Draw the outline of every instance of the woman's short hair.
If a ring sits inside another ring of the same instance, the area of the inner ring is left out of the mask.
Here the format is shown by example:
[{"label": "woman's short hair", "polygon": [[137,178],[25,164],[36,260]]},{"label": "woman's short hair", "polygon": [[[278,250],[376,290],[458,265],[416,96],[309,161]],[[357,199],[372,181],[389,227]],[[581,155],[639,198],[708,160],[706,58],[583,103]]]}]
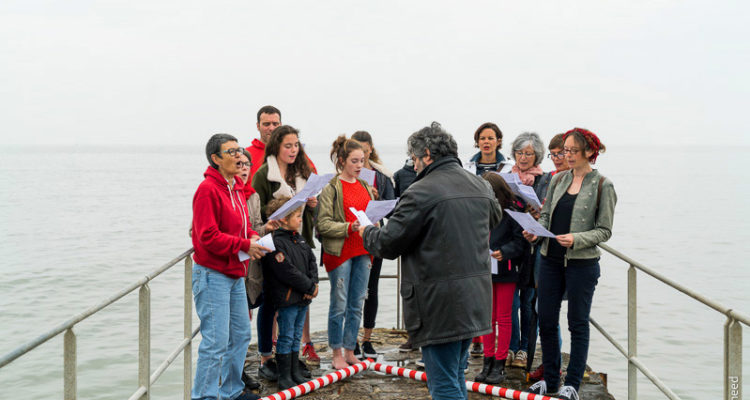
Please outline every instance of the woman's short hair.
[{"label": "woman's short hair", "polygon": [[530,145],[532,146],[535,154],[535,158],[534,165],[539,165],[543,159],[545,150],[544,145],[539,135],[533,132],[525,132],[518,135],[514,140],[512,144],[512,151],[513,159],[516,160],[515,153]]},{"label": "woman's short hair", "polygon": [[206,145],[205,151],[207,159],[211,167],[218,169],[218,165],[213,162],[211,155],[216,154],[220,158],[222,158],[221,150],[221,146],[225,143],[231,141],[237,142],[237,139],[233,136],[229,134],[225,133],[218,133],[211,136]]},{"label": "woman's short hair", "polygon": [[563,137],[564,133],[561,133],[554,136],[553,137],[550,141],[548,146],[548,150],[557,149],[562,149],[564,145]]},{"label": "woman's short hair", "polygon": [[499,127],[495,124],[491,122],[487,122],[480,125],[477,129],[474,134],[474,138],[475,146],[477,146],[480,134],[486,129],[490,129],[494,131],[496,135],[496,139],[501,142],[500,143],[497,148],[500,149],[502,148],[502,144],[501,140],[503,136],[501,131]]}]

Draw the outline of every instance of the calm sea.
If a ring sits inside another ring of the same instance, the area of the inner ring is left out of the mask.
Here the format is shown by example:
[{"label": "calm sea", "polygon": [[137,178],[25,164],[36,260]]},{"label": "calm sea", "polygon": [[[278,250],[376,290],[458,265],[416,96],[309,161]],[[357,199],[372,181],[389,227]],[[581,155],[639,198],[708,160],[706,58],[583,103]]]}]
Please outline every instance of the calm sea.
[{"label": "calm sea", "polygon": [[[146,148],[140,147],[7,147],[0,149],[0,341],[0,354],[6,353],[134,281],[190,247],[188,228],[191,217],[191,199],[206,166],[202,143],[191,147]],[[747,199],[750,187],[742,156],[748,148],[666,147],[662,148],[614,147],[599,159],[598,168],[614,181],[618,196],[614,233],[609,244],[667,276],[734,309],[750,312],[750,270],[746,261],[750,258]],[[639,279],[639,358],[679,395],[686,399],[717,398],[722,394],[722,339],[724,318],[703,305],[642,274]],[[131,295],[78,325],[78,386],[80,398],[125,399],[137,388],[137,293]],[[62,335],[0,370],[1,397],[62,398]],[[182,335],[182,268],[173,268],[152,283],[152,365],[154,369],[175,347]],[[626,347],[626,264],[605,255],[591,314]],[[626,398],[626,362],[600,334],[592,329],[589,363],[595,370],[609,373],[609,390],[619,399]],[[182,370],[179,358],[154,387],[155,398],[181,399]],[[381,280],[381,306],[377,325],[384,327],[395,326],[395,281]],[[386,165],[394,171],[403,165],[405,150],[402,145],[378,148]],[[312,330],[326,329],[327,301],[325,294],[312,304]],[[306,148],[321,172],[332,172],[325,145],[311,144]],[[663,398],[645,377],[639,377],[640,399]],[[750,375],[750,341],[745,340],[745,379]],[[395,263],[386,263],[383,273],[394,273]],[[472,153],[469,146],[462,148],[463,160]],[[564,337],[564,351],[568,351],[569,339]],[[565,314],[560,320],[566,334]],[[545,159],[546,171],[552,167]]]}]

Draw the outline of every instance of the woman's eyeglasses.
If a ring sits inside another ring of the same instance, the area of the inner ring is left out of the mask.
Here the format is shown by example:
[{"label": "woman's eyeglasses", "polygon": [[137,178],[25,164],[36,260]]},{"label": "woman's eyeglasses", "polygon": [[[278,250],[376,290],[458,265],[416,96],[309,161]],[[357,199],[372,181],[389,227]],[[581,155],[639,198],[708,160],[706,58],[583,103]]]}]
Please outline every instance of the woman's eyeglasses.
[{"label": "woman's eyeglasses", "polygon": [[548,158],[553,159],[560,159],[564,158],[564,154],[565,155],[563,151],[560,151],[556,153],[549,153],[547,156]]},{"label": "woman's eyeglasses", "polygon": [[241,168],[244,167],[250,168],[252,165],[252,163],[250,162],[243,162],[239,161],[241,162],[237,162],[237,166]]},{"label": "woman's eyeglasses", "polygon": [[237,147],[239,148],[231,148],[223,151],[221,152],[232,156],[234,156],[239,153],[241,154],[241,153],[243,149],[242,147]]}]

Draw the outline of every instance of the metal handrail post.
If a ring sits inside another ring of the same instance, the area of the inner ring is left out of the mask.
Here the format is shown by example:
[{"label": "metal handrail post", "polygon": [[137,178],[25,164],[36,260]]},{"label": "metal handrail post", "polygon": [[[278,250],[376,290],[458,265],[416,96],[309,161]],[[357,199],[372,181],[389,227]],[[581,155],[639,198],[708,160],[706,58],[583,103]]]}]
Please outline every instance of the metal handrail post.
[{"label": "metal handrail post", "polygon": [[396,287],[397,311],[397,323],[396,325],[397,329],[403,329],[403,322],[401,316],[402,305],[402,301],[400,293],[401,275],[401,257],[397,257],[397,283]]},{"label": "metal handrail post", "polygon": [[742,398],[742,327],[739,321],[729,317],[724,326],[724,399],[741,400]]},{"label": "metal handrail post", "polygon": [[184,338],[190,340],[183,351],[184,369],[184,374],[183,378],[184,384],[184,400],[191,400],[192,374],[192,300],[192,258],[188,255],[185,259],[184,274]]},{"label": "metal handrail post", "polygon": [[634,265],[631,264],[628,270],[628,298],[627,296],[628,313],[628,400],[637,400],[637,374],[638,370],[636,364],[632,361],[637,355],[637,271]]},{"label": "metal handrail post", "polygon": [[64,337],[64,400],[73,400],[77,399],[77,351],[76,336],[71,327],[65,331]]},{"label": "metal handrail post", "polygon": [[139,398],[149,400],[151,392],[150,387],[150,289],[148,284],[143,284],[139,291],[139,368],[138,379],[139,387],[145,389],[145,393]]}]

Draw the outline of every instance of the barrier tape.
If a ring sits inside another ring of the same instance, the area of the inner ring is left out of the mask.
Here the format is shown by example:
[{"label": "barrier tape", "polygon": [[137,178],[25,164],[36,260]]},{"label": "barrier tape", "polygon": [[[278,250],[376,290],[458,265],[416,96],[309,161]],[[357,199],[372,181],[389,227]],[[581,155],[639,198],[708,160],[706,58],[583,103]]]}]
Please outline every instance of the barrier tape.
[{"label": "barrier tape", "polygon": [[372,362],[371,358],[343,369],[337,370],[321,377],[309,381],[279,392],[264,397],[259,400],[289,400],[308,393],[344,379],[368,369]]},{"label": "barrier tape", "polygon": [[[467,390],[478,393],[488,394],[494,396],[514,400],[560,400],[554,397],[530,393],[486,384],[466,380],[466,386]],[[401,367],[396,367],[379,363],[372,363],[368,368],[380,372],[426,382],[427,378],[426,373]]]}]

